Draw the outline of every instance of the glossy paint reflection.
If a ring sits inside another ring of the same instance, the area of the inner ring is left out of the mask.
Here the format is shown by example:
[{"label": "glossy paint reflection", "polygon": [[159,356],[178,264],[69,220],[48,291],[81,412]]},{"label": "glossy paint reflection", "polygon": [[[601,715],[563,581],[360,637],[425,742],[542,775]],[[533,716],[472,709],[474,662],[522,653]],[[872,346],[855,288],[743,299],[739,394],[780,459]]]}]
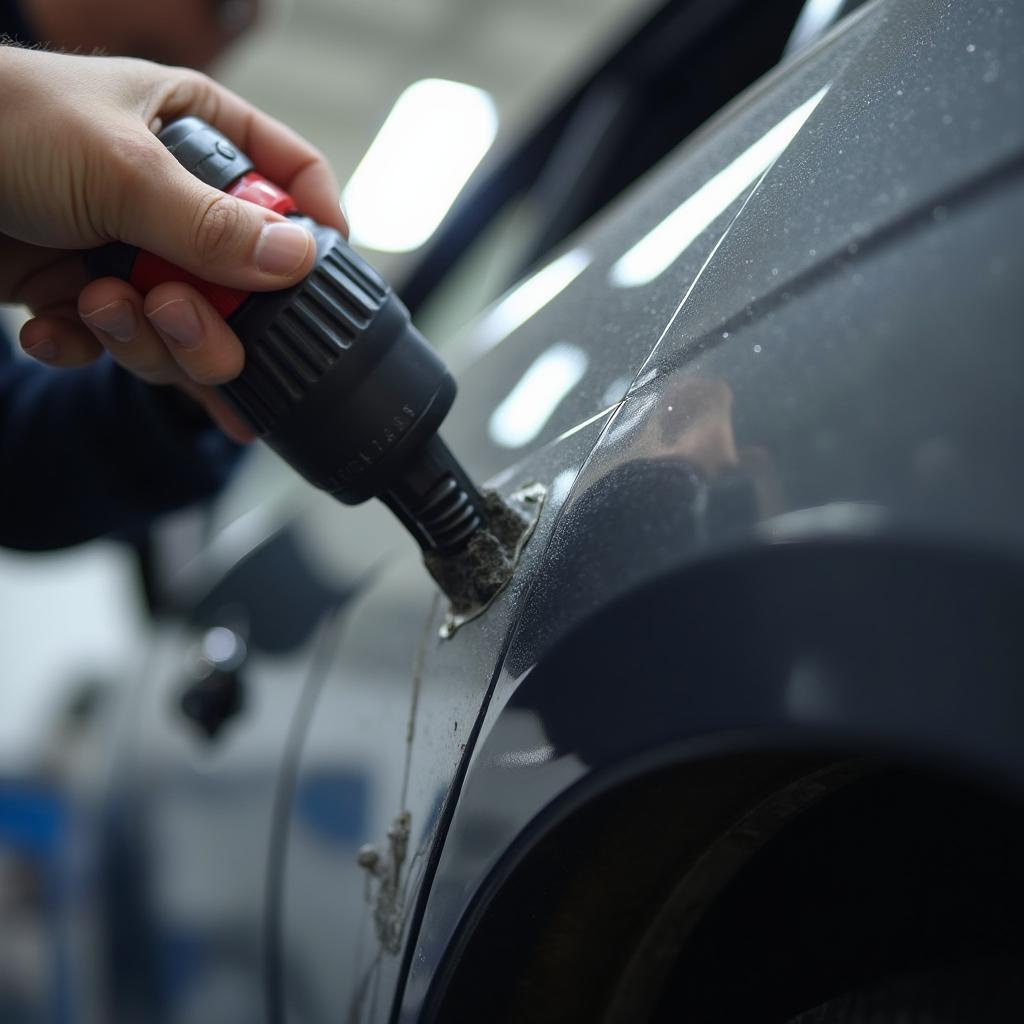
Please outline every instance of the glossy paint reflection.
[{"label": "glossy paint reflection", "polygon": [[622,256],[611,268],[608,282],[619,287],[635,287],[648,284],[667,270],[697,238],[770,168],[795,137],[828,91],[825,86],[779,122],[686,200]]},{"label": "glossy paint reflection", "polygon": [[[559,815],[643,763],[720,754],[735,742],[746,749],[855,741],[926,758],[943,749],[953,760],[1021,782],[1020,629],[1023,478],[1018,449],[1024,353],[1020,343],[1022,252],[1017,227],[1024,204],[1024,122],[1013,114],[1024,83],[1024,22],[1010,5],[944,7],[893,0],[865,7],[849,28],[789,67],[706,142],[719,158],[743,120],[775,110],[769,126],[815,96],[813,128],[794,134],[725,236],[714,229],[651,280],[651,303],[660,309],[662,340],[573,481],[501,668],[447,840],[411,966],[401,1020],[419,1020],[455,935],[483,909],[491,880],[502,879]],[[624,297],[643,289],[611,289],[601,304],[586,289],[591,273],[559,303],[557,327],[574,315],[625,316]],[[642,194],[607,229],[584,237],[600,268],[647,209]],[[661,181],[666,193],[692,174],[685,151]]]},{"label": "glossy paint reflection", "polygon": [[549,348],[531,365],[491,416],[488,427],[491,438],[502,447],[515,449],[525,446],[539,434],[557,407],[580,381],[586,371],[588,360],[586,352],[577,346],[562,342]]},{"label": "glossy paint reflection", "polygon": [[473,355],[480,355],[501,341],[538,312],[571,284],[589,266],[592,257],[586,250],[574,247],[523,281],[497,303],[482,319],[471,335],[471,350]]}]

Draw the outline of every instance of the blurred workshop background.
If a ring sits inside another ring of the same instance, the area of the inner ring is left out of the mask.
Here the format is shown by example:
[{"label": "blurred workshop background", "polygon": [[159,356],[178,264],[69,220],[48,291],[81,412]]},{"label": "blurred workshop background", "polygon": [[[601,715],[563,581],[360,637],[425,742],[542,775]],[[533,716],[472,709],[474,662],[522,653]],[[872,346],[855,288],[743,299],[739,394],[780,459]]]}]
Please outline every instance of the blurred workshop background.
[{"label": "blurred workshop background", "polygon": [[[344,197],[356,241],[385,274],[400,282],[475,166],[496,158],[605,46],[651,6],[650,0],[261,0],[261,21],[212,71],[214,76],[301,132],[326,152],[342,182],[352,182]],[[141,659],[145,620],[133,552],[102,540],[68,551],[42,555],[0,552],[0,777],[24,777],[46,762],[68,702],[108,686],[124,685]],[[434,341],[449,335],[505,287],[517,254],[492,251],[444,297],[442,309],[424,309]],[[221,518],[242,514],[247,504],[295,486],[292,476],[270,459],[257,458]],[[17,310],[2,312],[7,327],[17,328]],[[507,225],[506,240],[515,239],[514,226]],[[369,150],[371,163],[356,173]]]}]

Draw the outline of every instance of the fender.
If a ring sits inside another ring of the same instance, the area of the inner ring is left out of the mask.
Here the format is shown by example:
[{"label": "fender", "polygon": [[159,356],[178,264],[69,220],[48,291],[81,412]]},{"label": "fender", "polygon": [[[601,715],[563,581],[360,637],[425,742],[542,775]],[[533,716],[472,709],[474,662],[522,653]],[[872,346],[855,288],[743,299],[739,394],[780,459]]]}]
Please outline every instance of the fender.
[{"label": "fender", "polygon": [[[469,769],[426,909],[401,1016],[412,1020],[429,994],[417,986],[447,957],[427,1007],[436,1011],[453,968],[472,941],[473,927],[520,863],[583,806],[595,805],[630,782],[676,766],[747,757],[747,778],[731,801],[712,803],[731,812],[758,794],[852,755],[885,753],[1013,788],[1024,789],[1024,754],[1018,741],[1024,702],[1018,683],[1024,660],[1024,636],[1018,626],[1024,607],[1024,565],[1000,553],[947,541],[882,535],[765,541],[666,574],[623,595],[569,630],[522,679],[492,720]],[[696,817],[693,830],[709,827]]]}]

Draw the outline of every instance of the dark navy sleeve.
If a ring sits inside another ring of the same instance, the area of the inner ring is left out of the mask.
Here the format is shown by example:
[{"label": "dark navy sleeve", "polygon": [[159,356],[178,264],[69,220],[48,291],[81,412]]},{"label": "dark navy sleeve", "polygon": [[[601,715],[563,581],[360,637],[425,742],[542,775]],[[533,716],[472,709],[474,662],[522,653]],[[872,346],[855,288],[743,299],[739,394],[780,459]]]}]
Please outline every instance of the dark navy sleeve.
[{"label": "dark navy sleeve", "polygon": [[[203,416],[188,411],[189,405],[172,390],[148,386],[105,359],[87,368],[71,371],[53,370],[25,360],[16,360],[6,339],[0,331],[0,546],[34,550],[63,547],[110,533],[134,533],[148,526],[159,515],[212,496],[225,482],[242,452]],[[0,33],[27,45],[36,40],[17,0],[0,0]]]},{"label": "dark navy sleeve", "polygon": [[102,535],[138,531],[162,513],[188,505],[215,493],[228,477],[242,450],[202,416],[191,412],[174,391],[148,386],[106,358],[80,370],[54,370],[14,357],[8,344],[0,338],[0,545],[28,550],[63,547]]}]

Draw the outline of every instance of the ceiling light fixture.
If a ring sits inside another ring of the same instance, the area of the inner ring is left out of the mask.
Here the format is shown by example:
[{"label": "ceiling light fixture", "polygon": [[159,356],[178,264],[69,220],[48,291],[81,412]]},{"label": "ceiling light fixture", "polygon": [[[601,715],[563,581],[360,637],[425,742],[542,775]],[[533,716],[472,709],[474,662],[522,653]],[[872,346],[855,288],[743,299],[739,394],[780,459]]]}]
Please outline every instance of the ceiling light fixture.
[{"label": "ceiling light fixture", "polygon": [[352,242],[382,252],[407,252],[419,248],[430,238],[496,137],[498,118],[492,98],[483,90],[462,83],[438,79],[426,79],[412,84],[401,94],[343,192],[343,201],[351,226]]}]

